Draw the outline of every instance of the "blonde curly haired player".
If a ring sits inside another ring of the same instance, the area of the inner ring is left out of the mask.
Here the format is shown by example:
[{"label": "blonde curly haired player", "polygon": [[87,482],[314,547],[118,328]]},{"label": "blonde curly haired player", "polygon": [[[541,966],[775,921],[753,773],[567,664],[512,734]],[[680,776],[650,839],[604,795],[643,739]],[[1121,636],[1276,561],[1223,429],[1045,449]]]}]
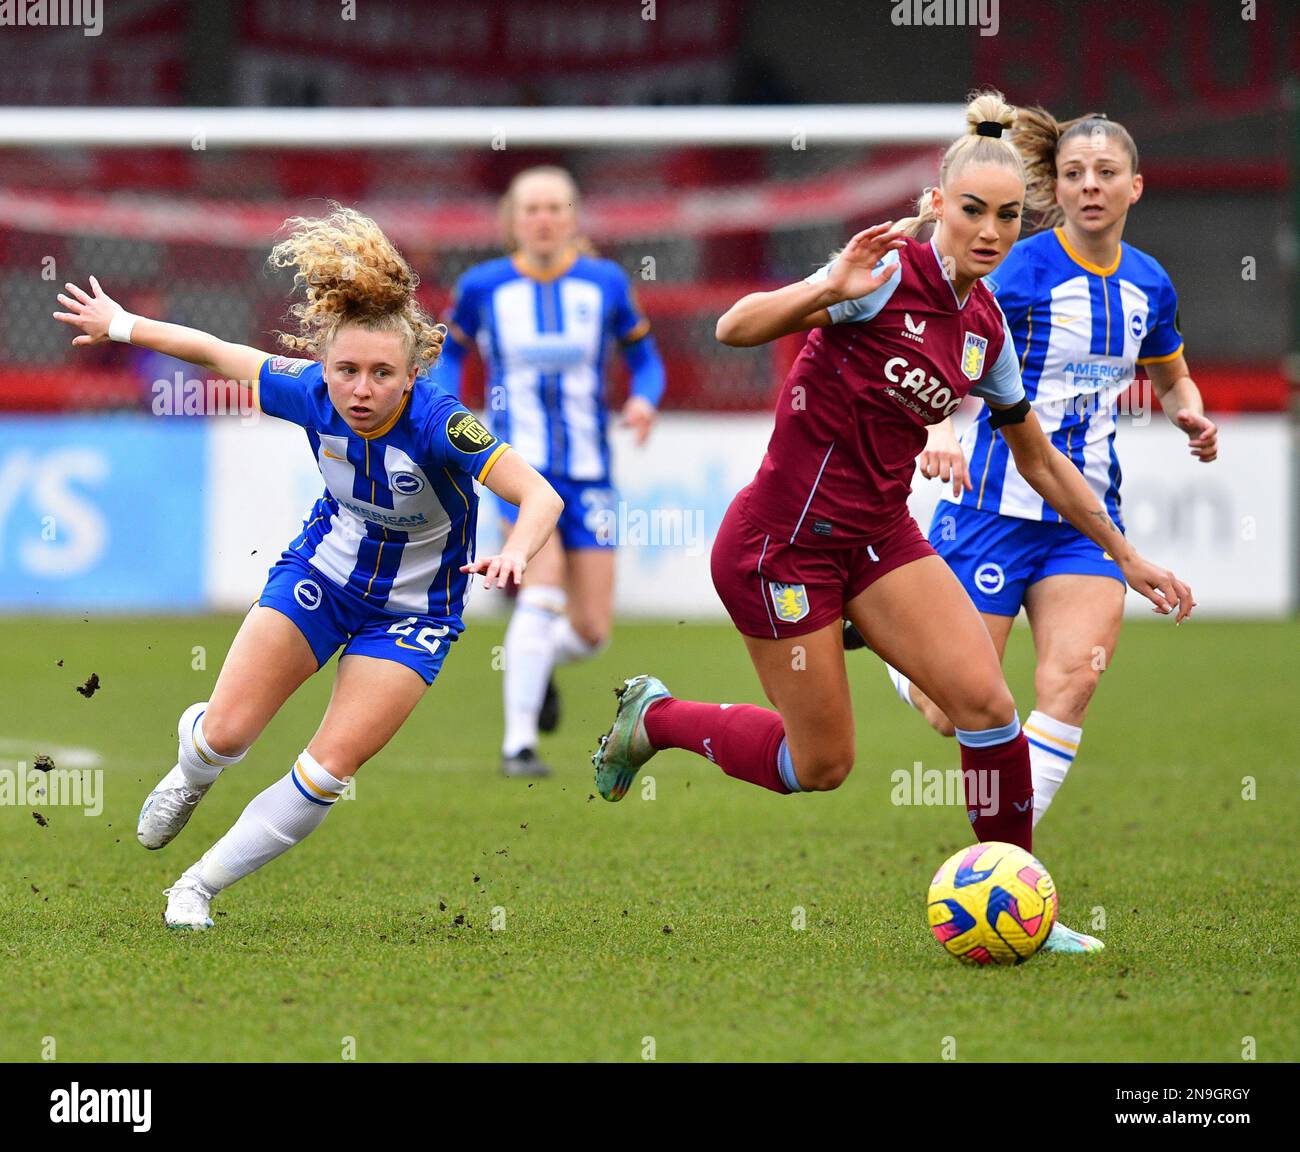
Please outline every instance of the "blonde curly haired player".
[{"label": "blonde curly haired player", "polygon": [[[711,556],[714,585],[745,643],[772,709],[679,700],[651,675],[627,680],[611,729],[594,755],[598,791],[617,801],[656,751],[678,747],[704,756],[726,774],[781,794],[838,789],[854,765],[853,713],[844,658],[842,619],[850,619],[876,652],[939,700],[956,725],[970,821],[980,841],[1004,841],[1032,851],[1032,791],[1029,748],[988,631],[965,590],[927,541],[906,508],[915,462],[930,426],[948,417],[969,392],[981,395],[1025,479],[1085,535],[1115,556],[1130,583],[1164,613],[1192,611],[1191,591],[1170,572],[1144,560],[1124,538],[1076,467],[1047,440],[1027,401],[1007,323],[983,278],[997,269],[1019,234],[1026,189],[1021,156],[1003,135],[1016,114],[996,91],[974,95],[967,109],[968,131],[944,155],[938,187],[926,191],[913,218],[860,231],[831,262],[802,282],[741,298],[717,323],[722,343],[751,347],[800,330],[810,333],[781,390],[767,453],[753,482],[736,496],[724,519]],[[1057,924],[1045,946],[1058,951],[1096,951],[1102,943]],[[936,226],[928,243],[913,236],[928,219]]]},{"label": "blonde curly haired player", "polygon": [[[1115,447],[1118,402],[1143,368],[1167,418],[1188,437],[1189,455],[1204,464],[1217,458],[1218,436],[1188,369],[1178,318],[1178,297],[1165,270],[1149,255],[1121,241],[1126,222],[1145,189],[1134,139],[1122,125],[1095,113],[1062,122],[1040,107],[1020,110],[1011,139],[1026,160],[1026,206],[1044,229],[1018,243],[988,281],[1008,321],[1028,399],[1051,443],[1068,457],[1121,531],[1120,469]],[[952,568],[983,616],[1000,659],[1022,605],[1031,625],[1036,652],[1035,707],[1024,722],[1032,766],[1035,824],[1047,810],[1078,754],[1088,708],[1104,669],[1111,666],[1122,624],[1126,576],[1114,553],[1083,534],[1023,476],[1005,438],[994,435],[989,409],[983,409],[959,444],[948,419],[933,426],[920,461],[922,474],[947,481],[930,529],[930,541]],[[890,669],[897,692],[943,734],[952,736],[955,724],[942,707],[898,670]]]},{"label": "blonde curly haired player", "polygon": [[[164,920],[170,928],[210,928],[210,902],[219,892],[286,851],[317,828],[359,768],[383,749],[431,685],[463,627],[462,610],[474,574],[483,574],[485,588],[518,581],[557,523],[562,501],[541,475],[454,399],[417,376],[421,367],[436,361],[446,330],[432,324],[414,301],[418,278],[371,218],[333,203],[327,217],[289,219],[290,235],[271,251],[270,265],[294,270],[294,284],[305,296],[288,310],[296,331],[279,334],[282,345],[309,358],[277,356],[199,331],[126,313],[91,276],[88,291],[69,283],[55,317],[79,330],[76,347],[119,339],[177,357],[227,378],[250,382],[260,411],[303,427],[326,488],[304,521],[303,529],[270,571],[265,587],[234,638],[209,701],[193,704],[180,718],[178,761],[144,800],[136,835],[145,848],[161,849],[181,831],[194,809],[225,769],[240,762],[285,701],[341,647],[332,697],[319,727],[288,773],[252,800],[232,828],[170,886]],[[475,558],[476,480],[518,508],[517,522],[496,556]]]}]

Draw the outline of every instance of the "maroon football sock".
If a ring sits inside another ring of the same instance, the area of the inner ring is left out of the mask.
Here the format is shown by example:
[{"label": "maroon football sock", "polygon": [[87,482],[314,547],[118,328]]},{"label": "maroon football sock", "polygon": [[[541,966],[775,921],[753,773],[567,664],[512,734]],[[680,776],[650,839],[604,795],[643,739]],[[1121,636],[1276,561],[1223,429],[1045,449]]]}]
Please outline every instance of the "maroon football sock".
[{"label": "maroon football sock", "polygon": [[778,761],[785,732],[780,715],[771,710],[748,704],[715,704],[678,700],[670,697],[656,701],[647,709],[644,720],[648,737],[655,749],[678,748],[694,752],[712,761],[728,775],[783,794],[791,792],[780,776]]},{"label": "maroon football sock", "polygon": [[961,759],[969,817],[979,841],[1004,841],[1032,852],[1033,792],[1028,741],[1021,731],[1013,740],[986,747],[961,746]]}]

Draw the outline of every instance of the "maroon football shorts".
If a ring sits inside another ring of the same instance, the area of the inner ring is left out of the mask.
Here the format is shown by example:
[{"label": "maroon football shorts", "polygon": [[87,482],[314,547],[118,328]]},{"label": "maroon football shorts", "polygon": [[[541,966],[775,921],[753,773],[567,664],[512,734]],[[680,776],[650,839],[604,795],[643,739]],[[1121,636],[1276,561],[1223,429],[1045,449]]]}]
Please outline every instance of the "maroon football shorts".
[{"label": "maroon football shorts", "polygon": [[903,565],[935,552],[912,516],[904,516],[896,526],[879,539],[860,546],[818,549],[788,544],[751,525],[739,509],[740,495],[736,496],[725,515],[711,553],[711,572],[715,589],[737,629],[746,636],[780,639],[807,635],[843,618],[845,605],[883,575]]}]

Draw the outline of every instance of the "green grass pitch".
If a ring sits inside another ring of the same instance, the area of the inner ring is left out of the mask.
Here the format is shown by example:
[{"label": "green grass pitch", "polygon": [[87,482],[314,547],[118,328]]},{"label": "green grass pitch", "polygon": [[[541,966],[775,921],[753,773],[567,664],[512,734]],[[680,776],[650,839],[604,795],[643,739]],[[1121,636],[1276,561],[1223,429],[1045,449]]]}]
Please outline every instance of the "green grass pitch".
[{"label": "green grass pitch", "polygon": [[[626,1060],[655,1059],[1223,1061],[1300,1059],[1300,1022],[1296,1015],[1300,747],[1295,712],[1300,623],[1129,623],[1098,694],[1077,767],[1037,834],[1035,848],[1057,879],[1064,922],[1084,929],[1104,909],[1106,953],[1092,957],[1039,956],[1017,969],[971,970],[946,957],[925,926],[924,889],[938,863],[971,839],[961,808],[893,806],[889,774],[899,768],[956,766],[956,751],[899,704],[870,653],[850,654],[859,750],[854,774],[838,793],[784,798],[730,780],[703,760],[675,750],[653,760],[654,799],[637,787],[617,806],[594,797],[589,753],[613,714],[612,687],[625,675],[652,670],[685,698],[763,702],[739,637],[723,625],[624,623],[598,660],[561,671],[564,724],[540,749],[558,775],[533,786],[499,777],[500,683],[492,662],[503,624],[477,622],[452,651],[441,678],[396,740],[358,775],[356,791],[309,840],[217,899],[214,930],[197,935],[165,931],[161,890],[225,831],[252,795],[285,772],[312,735],[329,695],[330,667],[284,708],[244,763],[226,774],[173,845],[149,854],[133,838],[142,797],[173,761],[176,717],[209,690],[238,621],[234,617],[0,621],[0,754],[6,766],[54,746],[91,748],[103,758],[103,813],[47,805],[41,827],[27,804],[0,807],[0,956],[0,1060],[40,1060],[51,1036],[58,1060]],[[1029,635],[1015,630],[1007,670],[1023,714],[1031,708]],[[89,700],[73,690],[95,671],[103,687]],[[194,670],[196,645],[206,650],[207,670]]]}]

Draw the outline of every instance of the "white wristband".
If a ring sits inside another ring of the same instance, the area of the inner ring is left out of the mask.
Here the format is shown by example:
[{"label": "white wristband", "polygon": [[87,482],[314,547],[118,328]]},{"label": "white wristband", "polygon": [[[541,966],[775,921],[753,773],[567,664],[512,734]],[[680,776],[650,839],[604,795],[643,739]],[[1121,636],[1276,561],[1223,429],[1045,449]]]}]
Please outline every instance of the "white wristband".
[{"label": "white wristband", "polygon": [[111,340],[118,342],[131,343],[131,335],[134,326],[139,317],[119,307],[110,321],[108,329],[108,335]]}]

